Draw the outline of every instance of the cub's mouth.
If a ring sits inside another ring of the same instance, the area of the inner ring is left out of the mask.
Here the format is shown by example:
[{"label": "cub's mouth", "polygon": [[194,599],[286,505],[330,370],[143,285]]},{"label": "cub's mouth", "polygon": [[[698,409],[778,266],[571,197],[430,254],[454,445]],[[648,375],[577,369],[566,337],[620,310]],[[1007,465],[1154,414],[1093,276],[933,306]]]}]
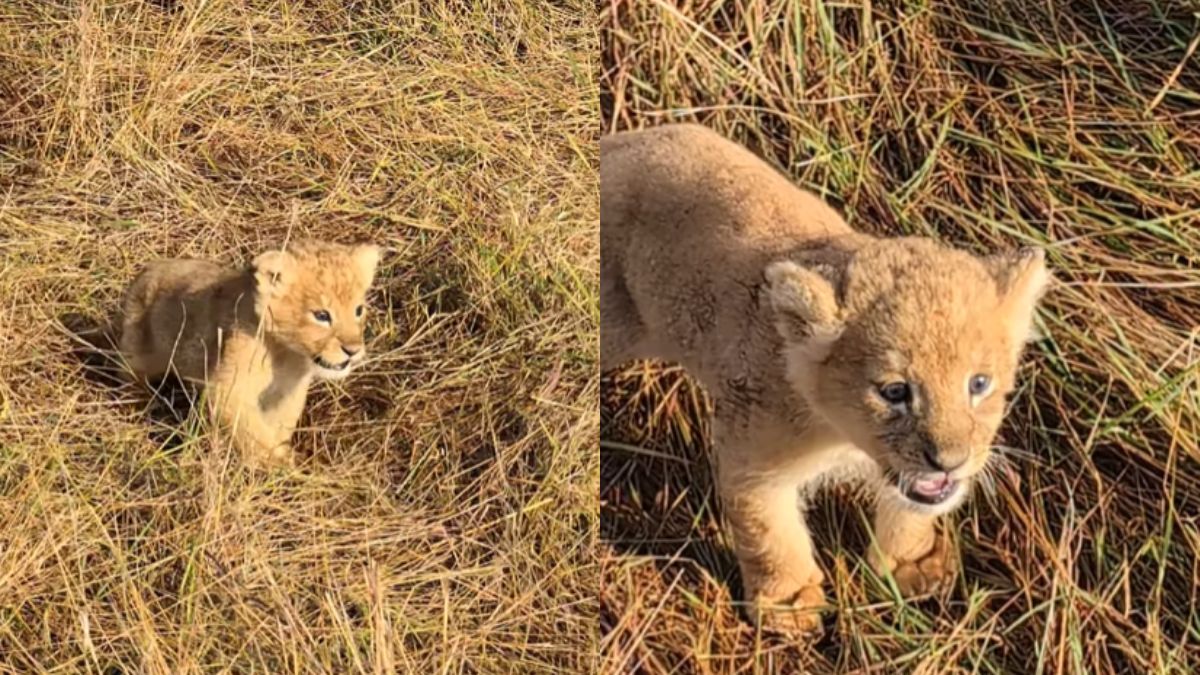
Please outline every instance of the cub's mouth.
[{"label": "cub's mouth", "polygon": [[345,371],[349,366],[351,360],[348,358],[339,364],[332,364],[324,359],[320,355],[313,358],[315,364],[324,369],[334,371]]},{"label": "cub's mouth", "polygon": [[956,495],[961,488],[961,481],[955,480],[944,474],[924,474],[897,481],[897,486],[905,498],[922,505],[934,506],[944,503]]}]

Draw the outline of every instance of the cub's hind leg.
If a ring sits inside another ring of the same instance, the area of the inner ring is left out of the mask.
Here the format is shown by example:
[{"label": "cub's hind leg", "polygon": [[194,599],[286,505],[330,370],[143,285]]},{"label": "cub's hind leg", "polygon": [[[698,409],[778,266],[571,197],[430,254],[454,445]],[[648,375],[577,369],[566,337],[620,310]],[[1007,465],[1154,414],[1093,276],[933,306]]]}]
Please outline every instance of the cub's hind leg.
[{"label": "cub's hind leg", "polygon": [[650,347],[648,331],[641,320],[635,303],[618,271],[605,265],[602,269],[601,289],[601,370],[605,371],[633,360],[655,356]]},{"label": "cub's hind leg", "polygon": [[154,290],[150,275],[144,271],[133,280],[123,296],[120,308],[120,337],[118,341],[118,348],[135,378],[145,381],[165,374],[167,368],[165,363],[154,355],[154,341],[151,332],[151,316]]}]

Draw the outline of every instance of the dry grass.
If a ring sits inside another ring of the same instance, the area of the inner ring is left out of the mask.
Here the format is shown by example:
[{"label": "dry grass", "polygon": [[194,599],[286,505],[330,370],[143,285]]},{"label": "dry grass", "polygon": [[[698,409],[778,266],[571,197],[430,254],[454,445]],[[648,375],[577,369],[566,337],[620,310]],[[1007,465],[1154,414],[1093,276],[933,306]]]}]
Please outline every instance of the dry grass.
[{"label": "dry grass", "polygon": [[645,365],[610,374],[601,393],[602,667],[609,672],[783,672],[1180,673],[1200,670],[1200,616],[1196,608],[1200,558],[1200,398],[1197,333],[1200,315],[1200,66],[1198,18],[1184,4],[1152,0],[853,2],[759,0],[610,2],[602,14],[602,114],[608,131],[694,118],[745,142],[839,206],[857,226],[874,232],[931,235],[980,251],[1025,244],[1043,245],[1060,282],[1040,318],[1048,337],[1030,351],[1001,441],[1023,452],[993,499],[979,499],[954,519],[966,570],[949,599],[905,603],[890,597],[862,568],[863,513],[835,495],[811,513],[839,612],[829,615],[826,638],[808,647],[756,634],[737,617],[736,568],[717,526],[706,454],[705,401],[678,371]]},{"label": "dry grass", "polygon": [[[120,2],[0,1],[0,348],[0,673],[565,672],[596,667],[597,316],[596,23],[594,6],[579,2],[470,3],[367,0],[127,0]],[[297,439],[304,463],[296,472],[250,475],[186,407],[113,381],[112,365],[88,352],[74,333],[103,321],[142,261],[181,254],[242,263],[261,248],[301,235],[385,244],[390,249],[370,301],[373,360],[342,386],[323,386],[314,394]]]}]

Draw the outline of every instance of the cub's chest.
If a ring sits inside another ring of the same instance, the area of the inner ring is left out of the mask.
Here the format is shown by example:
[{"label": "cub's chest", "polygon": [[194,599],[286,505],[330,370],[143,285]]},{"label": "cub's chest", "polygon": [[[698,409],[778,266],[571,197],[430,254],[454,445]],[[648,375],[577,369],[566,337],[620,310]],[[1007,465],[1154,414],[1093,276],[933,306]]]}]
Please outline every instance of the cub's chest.
[{"label": "cub's chest", "polygon": [[293,371],[278,369],[271,372],[269,377],[265,378],[260,384],[261,388],[258,395],[258,406],[266,415],[277,414],[287,417],[298,416],[306,398],[311,376]]},{"label": "cub's chest", "polygon": [[265,416],[280,415],[287,417],[299,416],[299,409],[303,406],[312,377],[311,367],[305,359],[299,355],[273,350],[251,336],[236,334],[224,346],[221,356],[220,377],[225,380],[223,387],[243,392],[243,397],[253,399],[257,407]]}]

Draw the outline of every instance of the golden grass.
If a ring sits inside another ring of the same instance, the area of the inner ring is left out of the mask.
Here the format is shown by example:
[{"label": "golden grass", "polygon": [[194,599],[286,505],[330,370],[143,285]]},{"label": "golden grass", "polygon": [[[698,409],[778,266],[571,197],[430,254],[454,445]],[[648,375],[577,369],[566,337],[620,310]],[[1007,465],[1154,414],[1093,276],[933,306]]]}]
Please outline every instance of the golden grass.
[{"label": "golden grass", "polygon": [[[54,2],[10,0],[0,4],[0,427],[0,673],[337,673],[566,672],[596,667],[598,243],[595,8],[580,2],[471,3],[364,0]],[[243,264],[256,251],[302,234],[340,241],[372,240],[390,248],[370,301],[371,361],[343,385],[317,388],[296,439],[303,466],[284,475],[250,475],[186,407],[113,381],[113,364],[91,353],[77,334],[104,321],[141,263],[160,256],[197,256]]]},{"label": "golden grass", "polygon": [[807,646],[755,634],[738,616],[737,569],[719,530],[706,455],[705,400],[678,370],[643,364],[605,378],[601,406],[601,667],[608,672],[1184,673],[1200,669],[1200,520],[1200,397],[1197,328],[1200,323],[1200,138],[1199,20],[1184,4],[1153,0],[854,2],[761,0],[610,2],[602,12],[602,114],[606,132],[693,118],[739,139],[839,206],[856,226],[876,233],[932,235],[978,251],[1028,244],[1044,246],[1059,282],[1040,317],[1048,338],[1032,348],[1000,442],[1013,449],[1012,470],[992,499],[978,499],[954,519],[965,571],[948,601],[899,602],[862,568],[863,512],[837,494],[821,502],[810,515],[839,612],[829,614],[826,638]]}]

